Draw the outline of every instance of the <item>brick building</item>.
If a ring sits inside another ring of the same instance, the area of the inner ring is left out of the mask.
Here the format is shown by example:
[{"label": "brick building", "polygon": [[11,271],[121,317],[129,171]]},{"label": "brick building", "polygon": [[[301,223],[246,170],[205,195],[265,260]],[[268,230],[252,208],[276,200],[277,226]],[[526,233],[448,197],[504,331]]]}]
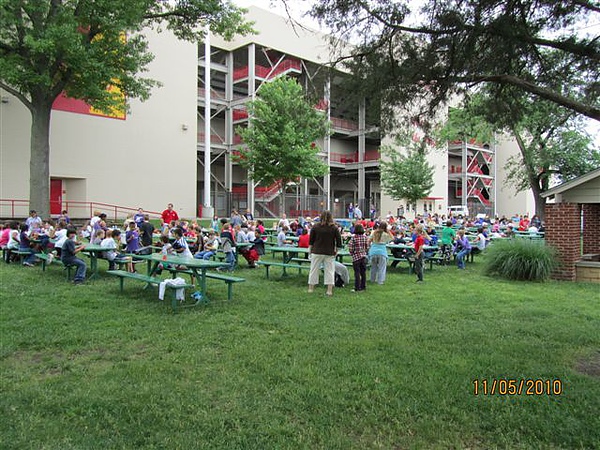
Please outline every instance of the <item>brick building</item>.
[{"label": "brick building", "polygon": [[553,199],[554,203],[547,203],[545,207],[546,227],[546,242],[558,250],[561,264],[552,277],[559,280],[600,282],[600,168],[591,172],[549,190],[541,195],[547,199]]}]

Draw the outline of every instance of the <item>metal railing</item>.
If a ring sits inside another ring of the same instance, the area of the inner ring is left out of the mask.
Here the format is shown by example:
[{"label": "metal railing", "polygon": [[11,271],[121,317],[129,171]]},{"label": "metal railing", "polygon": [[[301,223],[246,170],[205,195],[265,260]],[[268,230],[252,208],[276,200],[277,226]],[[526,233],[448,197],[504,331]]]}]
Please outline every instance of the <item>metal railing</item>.
[{"label": "metal railing", "polygon": [[[66,201],[62,201],[61,210],[67,210],[70,217],[75,218],[91,218],[95,210],[107,214],[107,219],[115,221],[137,213],[137,208],[128,207],[100,202]],[[28,217],[30,208],[29,205],[29,200],[13,199],[0,199],[0,216],[6,218],[23,218]],[[152,218],[160,218],[161,212],[143,210]]]}]

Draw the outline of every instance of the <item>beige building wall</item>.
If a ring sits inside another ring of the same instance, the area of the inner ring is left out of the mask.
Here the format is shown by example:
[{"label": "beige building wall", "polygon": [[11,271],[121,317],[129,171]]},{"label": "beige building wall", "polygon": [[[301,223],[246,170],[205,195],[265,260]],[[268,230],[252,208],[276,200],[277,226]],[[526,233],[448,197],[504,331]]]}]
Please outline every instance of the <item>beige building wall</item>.
[{"label": "beige building wall", "polygon": [[[132,99],[126,120],[122,120],[58,111],[52,112],[50,147],[50,178],[63,179],[63,201],[99,202],[134,208],[140,207],[150,211],[162,211],[168,202],[173,202],[181,217],[196,216],[196,166],[197,52],[195,44],[179,41],[171,33],[146,31],[150,50],[156,56],[145,76],[160,81],[163,87],[153,89],[151,98],[145,103]],[[0,111],[1,149],[1,198],[27,199],[29,195],[29,155],[31,118],[27,109],[15,98],[3,92],[2,96],[8,98],[8,103],[2,103]],[[89,211],[69,206],[72,217],[86,216]]]},{"label": "beige building wall", "polygon": [[501,218],[504,214],[507,218],[515,214],[529,214],[530,218],[535,212],[535,204],[533,195],[531,190],[516,193],[514,184],[507,179],[507,173],[505,169],[505,165],[511,156],[519,156],[520,152],[516,141],[510,139],[506,136],[500,137],[496,146],[496,155],[497,211],[497,215]]},{"label": "beige building wall", "polygon": [[294,24],[286,18],[254,6],[249,6],[247,17],[254,22],[254,28],[258,33],[245,36],[238,36],[231,41],[227,41],[218,36],[211,36],[211,45],[230,51],[254,43],[258,43],[266,47],[270,47],[287,54],[324,65],[331,60],[331,52],[329,42],[330,37],[323,33]]}]

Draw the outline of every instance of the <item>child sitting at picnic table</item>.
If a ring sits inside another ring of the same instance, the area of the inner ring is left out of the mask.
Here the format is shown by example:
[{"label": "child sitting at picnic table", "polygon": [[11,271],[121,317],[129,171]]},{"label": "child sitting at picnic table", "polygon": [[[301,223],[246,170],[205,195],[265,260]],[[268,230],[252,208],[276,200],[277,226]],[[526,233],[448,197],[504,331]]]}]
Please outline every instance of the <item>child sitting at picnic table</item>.
[{"label": "child sitting at picnic table", "polygon": [[471,245],[465,233],[465,228],[459,229],[456,237],[456,241],[454,249],[454,252],[456,256],[457,264],[459,269],[465,269],[465,261],[467,256],[471,250]]},{"label": "child sitting at picnic table", "polygon": [[217,268],[218,271],[233,271],[235,266],[235,241],[232,234],[231,229],[231,225],[228,223],[224,223],[220,237],[222,249],[225,255],[225,260],[229,267],[223,268]]},{"label": "child sitting at picnic table", "polygon": [[105,239],[106,235],[104,230],[100,229],[98,230],[97,230],[94,236],[91,241],[91,244],[96,245],[101,245],[101,242]]},{"label": "child sitting at picnic table", "polygon": [[[408,249],[400,248],[392,248],[391,253],[395,260],[391,262],[390,268],[394,268],[398,266],[400,258],[406,258],[408,253]],[[403,230],[398,229],[395,233],[392,243],[396,245],[405,245],[405,234]]]},{"label": "child sitting at picnic table", "polygon": [[302,233],[299,238],[298,241],[298,247],[301,248],[308,248],[309,246],[309,242],[310,236],[307,228],[306,227],[302,229]]},{"label": "child sitting at picnic table", "polygon": [[30,241],[30,237],[28,233],[29,226],[25,223],[22,223],[20,227],[19,242],[19,251],[30,253],[23,262],[23,266],[30,267],[34,266],[36,259],[35,252],[33,248],[34,244]]},{"label": "child sitting at picnic table", "polygon": [[76,257],[76,254],[84,249],[84,245],[76,243],[77,233],[75,229],[70,228],[67,232],[67,239],[62,247],[61,260],[65,266],[73,265],[77,267],[74,279],[74,284],[78,285],[83,283],[85,280],[87,266],[84,261]]},{"label": "child sitting at picnic table", "polygon": [[186,258],[192,258],[193,256],[189,248],[186,240],[183,235],[184,234],[182,229],[178,227],[172,228],[172,233],[175,240],[172,246],[173,250],[178,256]]},{"label": "child sitting at picnic table", "polygon": [[115,262],[127,262],[127,268],[129,272],[133,272],[132,258],[120,254],[119,250],[121,243],[121,231],[117,229],[106,231],[106,236],[100,243],[101,247],[108,249],[104,253],[104,257],[109,261],[109,270],[115,270]]},{"label": "child sitting at picnic table", "polygon": [[[259,259],[259,255],[256,250],[250,247],[246,248],[242,246],[243,247],[239,247],[239,253],[246,259],[248,263],[250,268],[256,268],[256,263]],[[238,243],[250,243],[250,240],[248,236],[248,232],[247,225],[243,224],[242,226],[236,225],[236,232],[237,230],[236,241]]]},{"label": "child sitting at picnic table", "polygon": [[473,254],[477,254],[482,253],[485,249],[489,240],[489,239],[485,234],[484,229],[483,227],[479,227],[477,236],[474,242],[475,246],[471,248],[471,253]]},{"label": "child sitting at picnic table", "polygon": [[289,246],[291,245],[290,241],[287,240],[287,233],[290,229],[285,225],[283,225],[277,235],[277,246],[281,247],[285,246]]},{"label": "child sitting at picnic table", "polygon": [[193,257],[197,259],[209,260],[216,254],[219,244],[219,240],[217,236],[215,231],[211,229],[208,234],[207,239],[204,244],[204,250],[197,252]]}]

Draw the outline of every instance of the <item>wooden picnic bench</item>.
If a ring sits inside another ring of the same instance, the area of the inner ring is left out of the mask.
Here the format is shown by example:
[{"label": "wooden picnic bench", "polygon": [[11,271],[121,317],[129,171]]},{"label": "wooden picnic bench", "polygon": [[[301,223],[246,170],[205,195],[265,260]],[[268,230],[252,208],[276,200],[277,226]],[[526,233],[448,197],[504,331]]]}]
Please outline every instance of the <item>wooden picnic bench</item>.
[{"label": "wooden picnic bench", "polygon": [[[110,270],[105,272],[110,275],[119,277],[120,287],[120,291],[123,292],[124,286],[124,279],[127,278],[154,285],[158,285],[164,281],[166,281],[158,277],[150,276],[134,272],[129,272],[121,270]],[[183,289],[192,288],[196,287],[192,284],[170,285],[166,284],[167,290],[171,292],[171,305],[173,312],[177,312],[179,306],[179,302],[176,298],[175,293],[175,289]]]}]

